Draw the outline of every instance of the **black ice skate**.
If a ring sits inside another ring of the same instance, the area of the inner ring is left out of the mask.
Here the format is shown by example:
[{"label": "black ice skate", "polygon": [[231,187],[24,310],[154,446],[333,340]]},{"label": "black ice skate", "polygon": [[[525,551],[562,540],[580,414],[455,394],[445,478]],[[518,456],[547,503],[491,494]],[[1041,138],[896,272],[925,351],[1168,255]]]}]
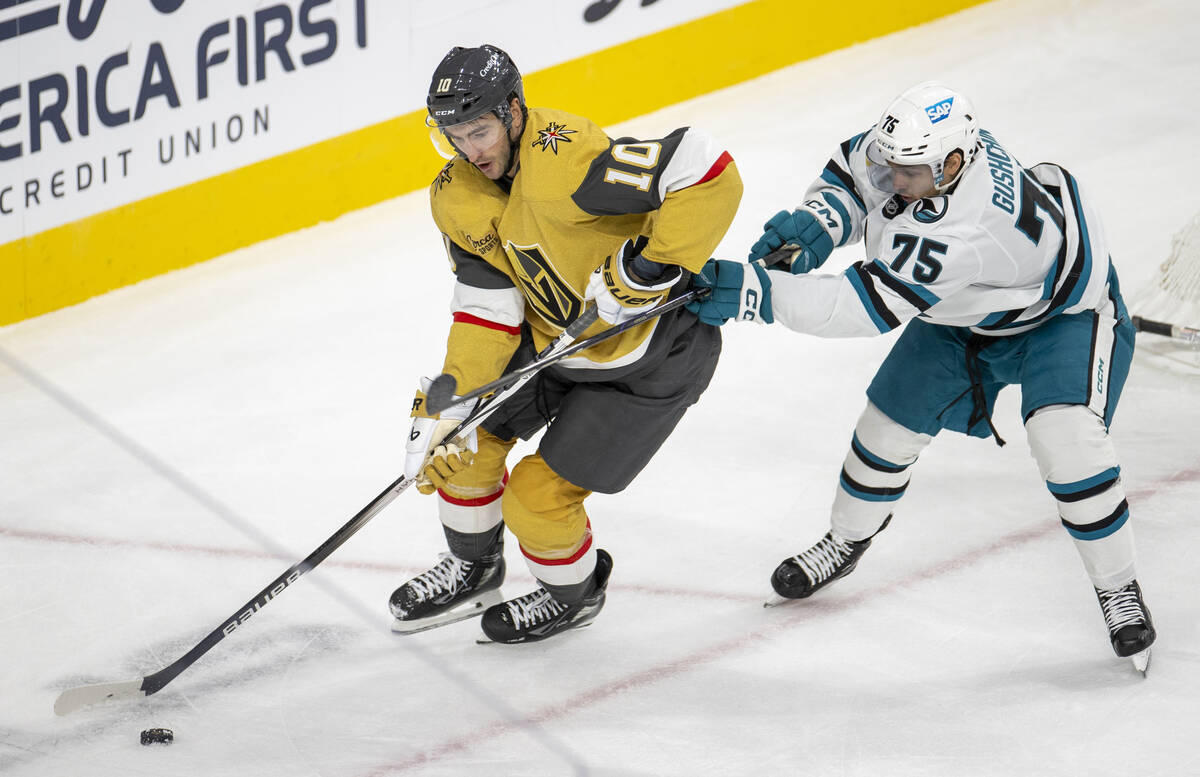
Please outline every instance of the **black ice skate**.
[{"label": "black ice skate", "polygon": [[596,568],[593,575],[593,589],[580,602],[568,605],[556,601],[545,588],[541,587],[528,594],[491,607],[484,613],[481,623],[484,634],[493,642],[512,644],[542,640],[562,631],[583,627],[591,623],[604,605],[606,588],[612,567],[612,559],[606,551],[598,549]]},{"label": "black ice skate", "polygon": [[781,599],[766,602],[767,606],[783,603],[783,600],[807,598],[817,591],[854,570],[859,559],[871,544],[871,538],[860,541],[848,540],[830,531],[817,543],[807,550],[782,562],[773,573],[771,579],[772,587]]},{"label": "black ice skate", "polygon": [[408,581],[393,592],[389,602],[390,609],[395,618],[391,630],[402,633],[412,633],[461,620],[481,614],[487,607],[503,600],[499,589],[504,579],[506,569],[502,549],[477,561],[465,561],[449,553],[441,553],[439,563],[431,569]]},{"label": "black ice skate", "polygon": [[1148,668],[1150,657],[1150,647],[1156,639],[1156,634],[1149,611],[1143,600],[1139,584],[1134,580],[1118,589],[1095,589],[1105,619],[1113,649],[1117,656],[1131,658],[1136,669],[1145,674]]}]

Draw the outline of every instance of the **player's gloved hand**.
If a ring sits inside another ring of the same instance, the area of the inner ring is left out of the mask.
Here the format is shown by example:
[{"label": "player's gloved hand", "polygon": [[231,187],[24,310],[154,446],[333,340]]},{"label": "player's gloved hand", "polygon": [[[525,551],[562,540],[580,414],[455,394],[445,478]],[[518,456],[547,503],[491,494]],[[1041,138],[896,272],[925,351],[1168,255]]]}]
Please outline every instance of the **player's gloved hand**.
[{"label": "player's gloved hand", "polygon": [[600,318],[612,325],[619,324],[640,313],[654,308],[666,299],[672,286],[678,281],[682,274],[681,267],[653,262],[640,255],[640,250],[632,240],[626,240],[618,250],[608,257],[590,276],[584,299],[595,301]]},{"label": "player's gloved hand", "polygon": [[767,255],[788,244],[795,245],[799,250],[791,261],[789,269],[794,274],[803,274],[819,267],[828,259],[833,249],[833,240],[818,217],[810,211],[802,207],[794,211],[780,211],[764,224],[764,233],[751,247],[748,258],[752,261],[764,259]]},{"label": "player's gloved hand", "polygon": [[771,283],[768,273],[757,263],[745,264],[733,261],[710,259],[692,281],[693,288],[711,288],[710,293],[700,301],[688,303],[686,307],[698,316],[703,323],[719,326],[731,318],[769,324],[774,321],[771,306]]},{"label": "player's gloved hand", "polygon": [[474,429],[466,436],[465,446],[442,439],[468,416],[471,408],[469,403],[451,406],[438,415],[430,416],[425,412],[427,392],[432,382],[429,378],[422,377],[413,404],[412,416],[413,420],[406,448],[404,475],[406,479],[415,480],[418,491],[424,494],[430,494],[446,485],[447,479],[469,467],[478,448],[476,435]]}]

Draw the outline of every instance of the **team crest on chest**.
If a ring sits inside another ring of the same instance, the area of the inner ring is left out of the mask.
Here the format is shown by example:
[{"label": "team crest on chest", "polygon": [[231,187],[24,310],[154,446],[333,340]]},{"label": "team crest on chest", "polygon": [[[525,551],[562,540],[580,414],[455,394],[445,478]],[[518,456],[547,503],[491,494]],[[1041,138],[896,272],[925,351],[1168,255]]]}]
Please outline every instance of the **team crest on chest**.
[{"label": "team crest on chest", "polygon": [[918,201],[914,209],[913,216],[916,220],[927,224],[931,224],[937,222],[945,215],[948,208],[948,198],[944,196],[937,196],[930,198],[923,198]]},{"label": "team crest on chest", "polygon": [[583,301],[570,285],[566,283],[550,262],[539,245],[520,246],[508,241],[505,248],[525,297],[542,318],[556,326],[565,328],[582,312]]},{"label": "team crest on chest", "polygon": [[566,129],[565,125],[554,122],[550,122],[547,127],[538,131],[538,137],[531,143],[531,147],[536,148],[540,146],[543,151],[549,149],[557,156],[558,142],[571,143],[571,139],[565,136],[572,134],[576,134],[576,130]]}]

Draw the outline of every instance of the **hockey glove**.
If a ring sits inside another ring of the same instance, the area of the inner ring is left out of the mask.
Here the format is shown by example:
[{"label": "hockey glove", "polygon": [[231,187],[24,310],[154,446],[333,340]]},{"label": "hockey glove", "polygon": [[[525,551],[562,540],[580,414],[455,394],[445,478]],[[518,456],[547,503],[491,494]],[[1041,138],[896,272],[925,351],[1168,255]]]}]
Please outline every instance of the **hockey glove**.
[{"label": "hockey glove", "polygon": [[710,259],[692,281],[693,288],[711,288],[711,293],[700,301],[688,303],[687,308],[697,315],[703,323],[719,326],[732,318],[760,323],[773,323],[773,314],[771,308],[771,282],[767,272],[757,263],[744,264],[732,261]]},{"label": "hockey glove", "polygon": [[418,491],[424,494],[430,494],[446,485],[447,479],[469,467],[478,448],[476,435],[473,429],[464,441],[467,447],[442,439],[470,414],[470,403],[448,407],[440,415],[430,416],[425,412],[426,394],[432,382],[429,378],[422,377],[420,381],[420,389],[414,398],[412,414],[413,420],[406,449],[404,476],[415,481]]},{"label": "hockey glove", "polygon": [[[608,257],[590,276],[584,299],[595,301],[600,318],[611,325],[617,325],[642,312],[653,309],[667,298],[671,288],[681,278],[682,270],[678,266],[661,264],[642,257],[636,244],[630,240],[626,240],[618,251]],[[642,280],[651,275],[657,276],[649,280]]]},{"label": "hockey glove", "polygon": [[803,207],[794,211],[780,211],[764,225],[764,233],[752,246],[748,257],[752,261],[761,259],[785,244],[793,244],[800,249],[788,268],[794,274],[803,274],[819,267],[828,259],[834,247],[832,238],[816,215]]}]

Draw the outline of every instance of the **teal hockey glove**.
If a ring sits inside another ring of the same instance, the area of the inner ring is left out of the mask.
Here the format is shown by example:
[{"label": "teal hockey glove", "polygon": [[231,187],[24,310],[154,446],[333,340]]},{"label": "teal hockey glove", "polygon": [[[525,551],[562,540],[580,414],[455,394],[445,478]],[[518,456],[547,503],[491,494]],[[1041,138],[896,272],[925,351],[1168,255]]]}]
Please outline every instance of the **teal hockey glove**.
[{"label": "teal hockey glove", "polygon": [[759,264],[745,264],[733,261],[710,259],[692,281],[693,288],[709,288],[712,292],[700,301],[689,303],[686,307],[698,316],[703,323],[718,326],[733,318],[760,323],[773,323],[770,292],[771,284],[768,274]]},{"label": "teal hockey glove", "polygon": [[751,261],[762,259],[785,244],[792,244],[801,249],[788,268],[794,274],[803,274],[819,267],[828,259],[834,247],[832,238],[817,217],[807,209],[802,208],[794,211],[780,211],[764,225],[764,233],[752,246],[748,256]]}]

